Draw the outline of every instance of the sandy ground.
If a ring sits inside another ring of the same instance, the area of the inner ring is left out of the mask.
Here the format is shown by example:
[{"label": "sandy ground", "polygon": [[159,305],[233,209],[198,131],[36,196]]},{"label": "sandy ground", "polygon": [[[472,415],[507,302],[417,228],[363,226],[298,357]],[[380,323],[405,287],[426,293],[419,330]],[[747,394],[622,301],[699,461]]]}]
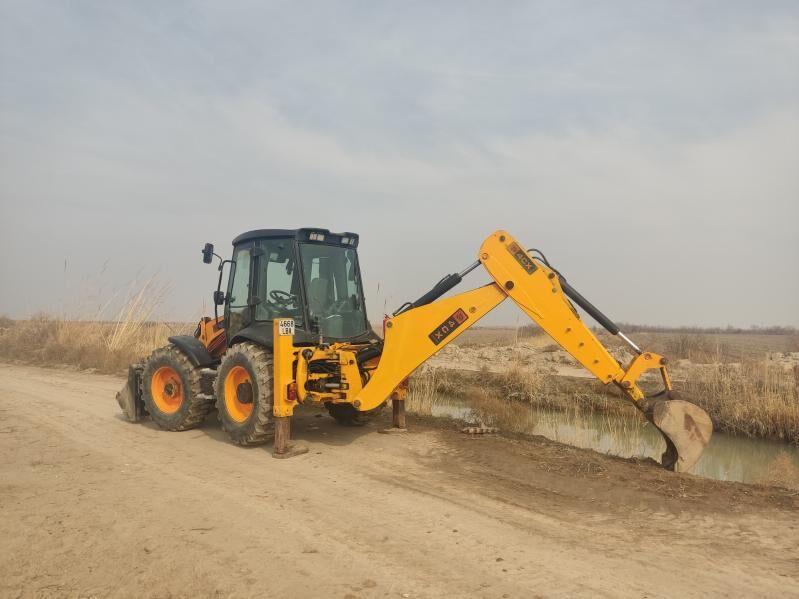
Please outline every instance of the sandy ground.
[{"label": "sandy ground", "polygon": [[273,460],[265,448],[244,449],[228,444],[212,416],[204,428],[182,433],[161,432],[150,424],[134,425],[122,420],[113,396],[123,382],[119,378],[0,364],[0,597],[413,597],[799,597],[799,497],[796,492],[712,481],[662,472],[651,464],[615,459],[537,439],[465,436],[443,423],[411,419],[412,433],[396,436],[375,434],[388,418],[361,429],[343,429],[310,408],[294,421],[294,434],[311,448],[310,453],[287,461]]}]

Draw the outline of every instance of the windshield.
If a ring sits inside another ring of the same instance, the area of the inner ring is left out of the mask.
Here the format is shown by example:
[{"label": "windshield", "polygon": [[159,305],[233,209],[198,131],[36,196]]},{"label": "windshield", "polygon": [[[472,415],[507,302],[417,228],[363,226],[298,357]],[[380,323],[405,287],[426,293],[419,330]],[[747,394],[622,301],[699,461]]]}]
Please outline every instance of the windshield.
[{"label": "windshield", "polygon": [[255,320],[272,320],[276,318],[293,318],[298,326],[302,328],[304,320],[301,301],[300,278],[296,264],[293,241],[289,239],[272,239],[259,241],[258,245],[263,251],[259,260],[259,266],[257,280],[257,296],[259,300],[255,308]]},{"label": "windshield", "polygon": [[365,309],[363,305],[356,251],[350,248],[302,243],[300,249],[304,279],[307,286],[307,299],[311,320],[318,322],[321,334],[325,336],[344,339],[354,337],[367,330]]}]

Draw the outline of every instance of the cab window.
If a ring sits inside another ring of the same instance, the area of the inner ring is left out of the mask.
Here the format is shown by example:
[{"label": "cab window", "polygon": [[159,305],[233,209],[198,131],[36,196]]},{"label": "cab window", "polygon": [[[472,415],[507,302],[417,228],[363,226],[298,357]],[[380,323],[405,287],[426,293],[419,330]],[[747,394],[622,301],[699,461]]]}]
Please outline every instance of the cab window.
[{"label": "cab window", "polygon": [[233,257],[234,266],[231,270],[227,307],[228,336],[230,338],[252,320],[247,304],[250,293],[250,275],[251,253],[250,247],[240,247],[235,250]]},{"label": "cab window", "polygon": [[303,265],[304,276],[307,286],[308,311],[313,322],[318,324],[320,332],[325,336],[336,338],[350,338],[363,333],[368,328],[360,283],[356,253],[354,249],[320,244],[301,243],[300,249]]},{"label": "cab window", "polygon": [[257,284],[258,294],[258,302],[255,308],[255,319],[263,321],[278,318],[293,318],[298,326],[303,326],[302,300],[300,280],[300,273],[296,266],[296,260],[293,241],[289,239],[261,240],[258,245],[263,252],[259,257]]}]

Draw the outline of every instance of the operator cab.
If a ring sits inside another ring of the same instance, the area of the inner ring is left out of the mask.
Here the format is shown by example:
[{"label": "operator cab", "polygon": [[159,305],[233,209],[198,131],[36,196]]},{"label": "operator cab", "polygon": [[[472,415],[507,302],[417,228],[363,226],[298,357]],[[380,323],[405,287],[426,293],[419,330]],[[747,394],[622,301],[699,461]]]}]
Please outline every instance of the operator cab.
[{"label": "operator cab", "polygon": [[224,299],[224,317],[228,346],[246,338],[271,347],[272,341],[272,321],[277,318],[292,318],[295,322],[295,344],[317,344],[320,338],[326,343],[338,341],[368,342],[376,338],[367,319],[357,253],[358,235],[351,233],[332,233],[325,229],[304,228],[295,230],[254,230],[238,236],[233,240],[233,253],[227,289]]}]

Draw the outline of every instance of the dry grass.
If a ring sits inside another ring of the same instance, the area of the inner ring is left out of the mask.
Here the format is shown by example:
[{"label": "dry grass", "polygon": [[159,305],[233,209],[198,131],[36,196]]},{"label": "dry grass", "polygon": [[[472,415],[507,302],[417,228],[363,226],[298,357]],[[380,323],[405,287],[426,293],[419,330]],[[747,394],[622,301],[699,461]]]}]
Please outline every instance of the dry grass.
[{"label": "dry grass", "polygon": [[39,315],[29,320],[16,322],[14,326],[0,331],[0,360],[50,366],[57,365],[68,365],[100,372],[117,374],[125,371],[128,365],[146,356],[156,348],[165,345],[169,336],[189,333],[193,325],[145,322],[125,328],[114,322],[76,321],[63,320],[45,315]]},{"label": "dry grass", "polygon": [[687,359],[695,363],[719,362],[731,354],[731,347],[728,343],[699,334],[680,334],[666,337],[663,341],[664,350],[660,353],[674,359]]},{"label": "dry grass", "polygon": [[716,428],[732,434],[775,439],[799,444],[799,367],[795,366],[791,370],[767,361],[747,361],[740,363],[716,363],[691,369],[685,382],[681,387],[689,396],[691,400],[710,414]]},{"label": "dry grass", "polygon": [[[558,411],[576,411],[586,414],[597,413],[626,417],[637,416],[636,410],[615,387],[602,385],[590,379],[578,379],[542,373],[534,367],[513,365],[504,373],[458,371],[426,367],[412,377],[408,406],[410,410],[429,415],[435,402],[448,398],[457,397],[470,400],[475,413],[488,424],[520,417],[529,412],[531,406]],[[721,363],[698,365],[688,372],[687,380],[677,384],[677,390],[688,399],[706,410],[713,420],[715,430],[735,435],[778,440],[799,445],[799,367],[790,370],[766,361],[733,364]],[[504,425],[505,429],[516,430],[516,426]]]},{"label": "dry grass", "polygon": [[615,411],[625,406],[616,393],[607,393],[609,389],[592,380],[577,380],[543,372],[539,369],[514,364],[507,371],[499,373],[485,373],[483,380],[486,386],[504,398],[537,405],[548,408],[569,410],[575,407],[584,408],[595,411]]},{"label": "dry grass", "polygon": [[152,278],[141,284],[132,286],[115,311],[111,310],[112,302],[106,303],[92,317],[54,317],[44,314],[38,314],[28,320],[15,321],[0,316],[0,360],[41,365],[67,365],[109,373],[125,372],[128,365],[148,355],[153,349],[165,345],[169,336],[190,333],[194,325],[183,323],[170,323],[152,322],[151,319],[168,289]]},{"label": "dry grass", "polygon": [[[704,334],[692,332],[658,333],[646,340],[647,346],[672,358],[687,359],[694,363],[687,368],[686,380],[676,383],[677,389],[708,412],[716,430],[735,435],[771,439],[799,445],[799,365],[789,368],[766,358],[774,352],[797,351],[796,333],[764,334]],[[497,395],[552,409],[565,410],[576,408],[590,412],[630,414],[631,406],[614,387],[601,385],[596,381],[541,374],[540,370],[512,363],[507,372],[483,377],[483,384]],[[538,351],[545,352],[547,347],[542,346]],[[614,345],[603,338],[608,346]]]},{"label": "dry grass", "polygon": [[406,406],[409,411],[424,415],[431,415],[433,406],[439,394],[437,389],[440,370],[434,368],[422,367],[411,377],[406,402]]},{"label": "dry grass", "polygon": [[538,416],[533,404],[524,404],[520,402],[508,401],[483,388],[471,388],[466,395],[469,401],[476,420],[483,425],[500,428],[501,430],[521,433],[531,431],[536,423]]}]

